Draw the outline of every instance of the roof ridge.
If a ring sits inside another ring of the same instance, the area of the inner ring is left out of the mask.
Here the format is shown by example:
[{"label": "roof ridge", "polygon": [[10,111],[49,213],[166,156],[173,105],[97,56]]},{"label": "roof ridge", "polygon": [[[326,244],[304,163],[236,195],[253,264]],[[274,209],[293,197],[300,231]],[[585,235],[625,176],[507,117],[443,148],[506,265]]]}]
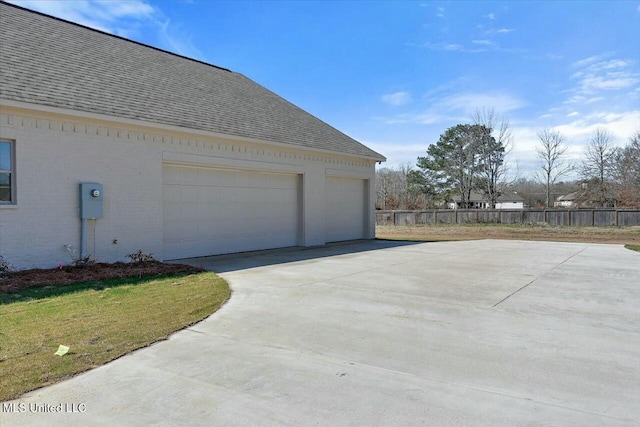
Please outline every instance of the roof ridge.
[{"label": "roof ridge", "polygon": [[30,9],[8,2],[4,0],[0,0],[1,4],[5,5],[31,13],[79,27],[98,33],[132,43],[148,48],[177,57],[185,59],[231,73],[236,73],[229,69],[183,55],[140,42],[100,30],[94,28],[61,18],[41,12]]}]

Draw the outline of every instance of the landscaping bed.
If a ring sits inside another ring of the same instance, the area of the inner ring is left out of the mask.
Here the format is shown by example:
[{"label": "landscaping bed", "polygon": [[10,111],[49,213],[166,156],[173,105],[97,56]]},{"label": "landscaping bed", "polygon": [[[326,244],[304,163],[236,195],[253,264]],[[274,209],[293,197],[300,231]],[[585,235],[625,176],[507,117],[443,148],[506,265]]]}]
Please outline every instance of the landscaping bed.
[{"label": "landscaping bed", "polygon": [[14,293],[28,288],[61,285],[92,281],[132,277],[154,276],[168,274],[200,272],[204,270],[192,266],[180,264],[168,264],[156,261],[126,263],[120,262],[111,264],[103,263],[97,263],[80,266],[72,266],[68,265],[50,269],[35,269],[7,272],[4,276],[0,276],[0,292],[9,293]]}]

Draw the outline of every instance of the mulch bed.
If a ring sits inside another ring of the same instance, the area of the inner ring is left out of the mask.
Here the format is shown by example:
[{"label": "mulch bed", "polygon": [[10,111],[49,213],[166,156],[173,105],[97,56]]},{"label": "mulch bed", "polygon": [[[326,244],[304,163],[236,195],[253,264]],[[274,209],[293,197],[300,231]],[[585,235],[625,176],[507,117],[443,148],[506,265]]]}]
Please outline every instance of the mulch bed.
[{"label": "mulch bed", "polygon": [[46,269],[34,269],[9,272],[0,277],[0,293],[13,293],[30,288],[57,285],[66,285],[83,282],[130,277],[141,277],[179,273],[192,273],[205,271],[199,268],[181,264],[168,264],[156,261],[147,261],[134,263],[98,263],[82,266],[64,266],[60,268]]}]

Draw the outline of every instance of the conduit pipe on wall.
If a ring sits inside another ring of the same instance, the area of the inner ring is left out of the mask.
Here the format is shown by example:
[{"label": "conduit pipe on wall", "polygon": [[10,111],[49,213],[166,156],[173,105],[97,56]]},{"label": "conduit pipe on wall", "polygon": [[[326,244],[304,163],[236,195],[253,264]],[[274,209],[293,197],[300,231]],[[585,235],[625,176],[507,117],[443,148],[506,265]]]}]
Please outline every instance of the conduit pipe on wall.
[{"label": "conduit pipe on wall", "polygon": [[81,226],[80,247],[80,259],[82,260],[86,258],[87,246],[87,219],[82,217],[81,222]]},{"label": "conduit pipe on wall", "polygon": [[95,220],[103,218],[103,186],[98,183],[84,182],[79,185],[80,193],[79,210],[81,222],[80,251],[80,259],[83,260],[87,257],[87,220],[90,219]]}]

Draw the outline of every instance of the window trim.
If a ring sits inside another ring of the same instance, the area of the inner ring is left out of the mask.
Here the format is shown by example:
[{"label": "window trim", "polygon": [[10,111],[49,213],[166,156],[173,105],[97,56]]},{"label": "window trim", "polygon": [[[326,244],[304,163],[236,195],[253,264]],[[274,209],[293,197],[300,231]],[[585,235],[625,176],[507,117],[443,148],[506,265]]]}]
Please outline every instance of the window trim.
[{"label": "window trim", "polygon": [[0,170],[0,173],[10,173],[10,201],[0,201],[0,208],[5,207],[9,207],[17,205],[16,194],[17,194],[16,187],[16,147],[15,149],[16,144],[15,140],[8,139],[4,138],[0,138],[0,142],[9,144],[10,157],[11,167],[9,170]]}]

